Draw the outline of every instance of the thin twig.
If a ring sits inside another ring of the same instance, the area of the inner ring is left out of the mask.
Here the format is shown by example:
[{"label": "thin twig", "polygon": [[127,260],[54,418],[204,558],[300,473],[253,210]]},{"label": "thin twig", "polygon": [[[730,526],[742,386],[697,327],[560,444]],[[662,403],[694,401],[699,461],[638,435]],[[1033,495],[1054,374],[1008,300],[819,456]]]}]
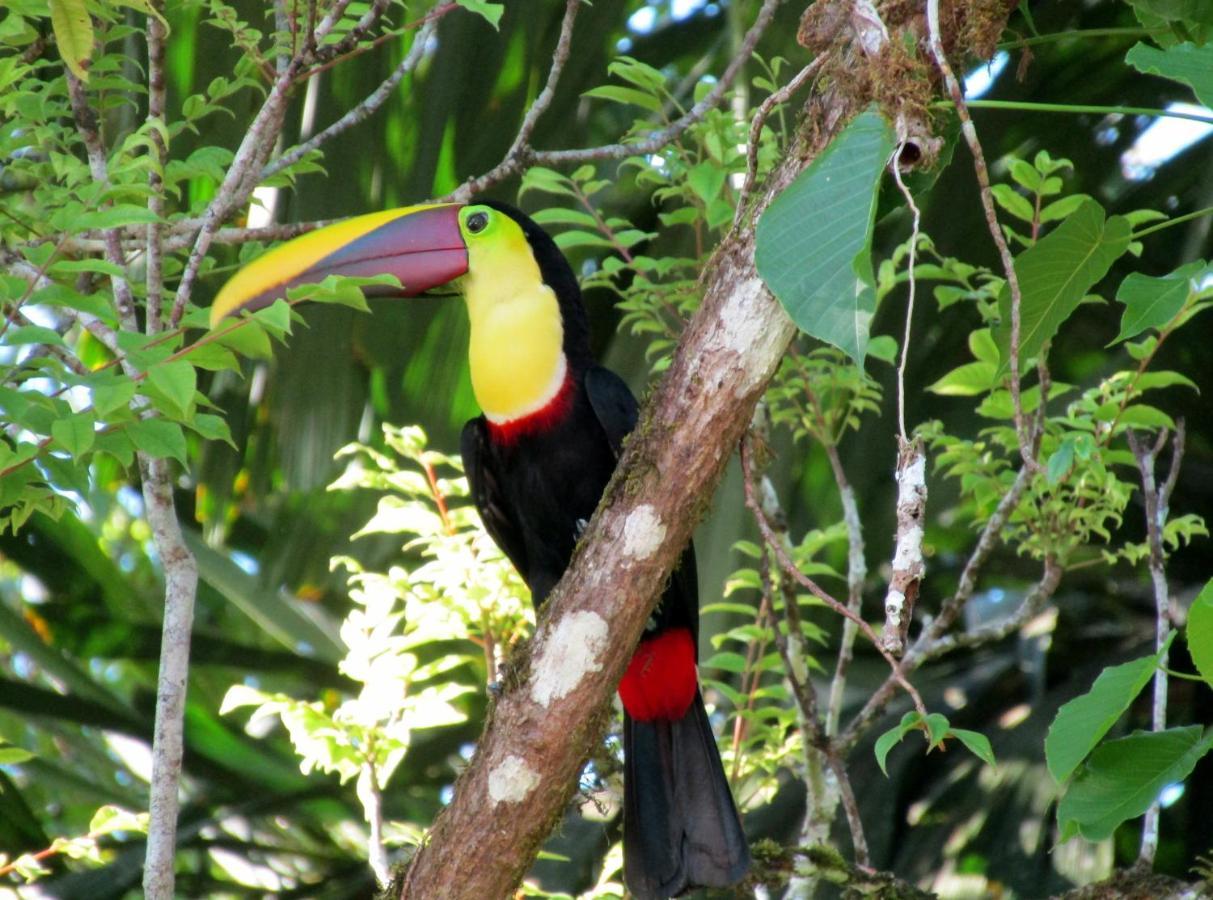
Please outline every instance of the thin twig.
[{"label": "thin twig", "polygon": [[[1176,424],[1171,465],[1166,479],[1161,486],[1156,482],[1155,465],[1158,456],[1166,444],[1168,436],[1166,429],[1161,430],[1153,446],[1147,446],[1132,429],[1127,432],[1127,437],[1141,477],[1149,551],[1148,564],[1155,598],[1156,650],[1160,654],[1160,664],[1153,677],[1152,731],[1159,732],[1165,730],[1168,689],[1167,659],[1163,649],[1172,625],[1172,605],[1165,568],[1165,552],[1162,538],[1168,516],[1169,498],[1177,480],[1183,456],[1185,440],[1184,422],[1181,418]],[[1159,842],[1159,805],[1157,801],[1148,809],[1144,820],[1137,866],[1147,870],[1152,868]]]},{"label": "thin twig", "polygon": [[[841,501],[848,540],[848,608],[857,616],[861,616],[863,587],[867,572],[862,526],[854,491],[848,480],[836,445],[831,443],[822,443],[829,460]],[[844,620],[834,675],[831,680],[825,720],[825,733],[831,737],[836,735],[839,727],[848,671],[852,660],[857,627],[853,620]]]},{"label": "thin twig", "polygon": [[892,671],[892,676],[912,699],[917,710],[925,719],[927,711],[920,694],[906,678],[900,664],[883,646],[870,625],[827,592],[798,568],[778,539],[754,495],[752,480],[751,456],[748,437],[743,437],[740,448],[746,504],[751,511],[765,540],[770,544],[784,570],[835,613],[854,622],[885,659]]},{"label": "thin twig", "polygon": [[270,162],[261,170],[262,181],[292,165],[337,135],[366,120],[387,101],[404,77],[414,71],[423,58],[426,46],[435,29],[436,16],[426,22],[417,33],[411,47],[404,59],[378,87],[337,121],[302,144],[298,145]]},{"label": "thin twig", "polygon": [[556,87],[565,64],[570,54],[573,28],[582,0],[567,0],[566,6],[553,59],[545,85],[528,110],[511,146],[500,163],[490,171],[466,182],[449,196],[453,201],[462,202],[511,176],[522,168],[530,146],[530,139],[539,119],[554,99]]},{"label": "thin twig", "polygon": [[852,842],[856,866],[865,869],[870,868],[870,856],[857,800],[845,764],[834,747],[830,745],[822,750],[837,782],[840,799],[845,813]]},{"label": "thin twig", "polygon": [[[148,208],[154,219],[147,225],[146,248],[146,290],[147,298],[146,327],[149,335],[162,331],[163,297],[163,238],[165,211],[165,194],[162,174],[168,157],[165,117],[166,84],[164,67],[166,28],[156,14],[147,16],[148,76],[148,114],[149,134],[153,151],[153,162],[148,175],[149,194]],[[163,0],[158,0],[152,7],[153,13],[163,13]]]},{"label": "thin twig", "polygon": [[[765,0],[757,17],[732,59],[710,92],[677,120],[633,142],[623,142],[590,148],[546,151],[533,149],[526,142],[514,153],[515,161],[508,166],[509,155],[489,173],[475,178],[443,200],[470,195],[473,185],[476,191],[486,190],[523,168],[531,165],[558,166],[587,162],[624,159],[629,156],[655,153],[677,139],[689,128],[698,122],[719,103],[753,53],[756,46],[783,0]],[[487,177],[495,172],[495,180]]]},{"label": "thin twig", "polygon": [[817,57],[803,68],[795,77],[765,98],[751,121],[747,151],[747,168],[746,177],[740,191],[734,221],[734,227],[738,224],[745,211],[747,198],[753,189],[757,178],[758,155],[762,130],[771,111],[780,104],[787,102],[822,66],[826,57],[822,55]]},{"label": "thin twig", "polygon": [[916,251],[920,232],[921,212],[901,175],[899,161],[906,144],[904,137],[892,157],[891,168],[896,183],[912,213],[912,228],[908,256],[908,296],[901,355],[897,371],[897,398],[898,420],[900,438],[903,445],[909,442],[905,420],[905,373],[911,336],[912,321],[915,302],[916,279],[915,275]]},{"label": "thin twig", "polygon": [[1031,448],[1031,441],[1023,409],[1020,379],[1020,352],[1022,294],[1012,255],[999,223],[992,195],[988,166],[960,85],[946,58],[940,38],[939,13],[939,0],[927,0],[927,14],[930,51],[943,77],[961,122],[961,130],[973,156],[979,192],[989,231],[998,251],[1010,293],[1010,345],[1009,349],[1010,387],[1014,411],[1014,418],[1020,453],[1027,468],[1032,471],[1039,470],[1039,465]]},{"label": "thin twig", "polygon": [[373,0],[366,12],[344,37],[335,43],[327,46],[322,46],[324,40],[344,14],[345,10],[350,4],[349,0],[338,0],[334,8],[316,29],[311,57],[317,62],[322,63],[345,54],[361,43],[375,26],[391,4],[391,0]]},{"label": "thin twig", "polygon": [[[70,100],[78,130],[85,147],[91,176],[96,183],[108,188],[109,180],[106,152],[100,135],[97,114],[89,102],[84,86],[70,71],[66,74]],[[120,322],[125,330],[132,331],[138,330],[133,294],[124,275],[110,275],[111,281]],[[107,260],[124,271],[126,263],[117,229],[103,229]]]},{"label": "thin twig", "polygon": [[[181,276],[170,319],[170,327],[178,327],[188,304],[200,266],[208,251],[221,222],[246,203],[258,181],[253,172],[259,172],[274,143],[272,138],[280,129],[290,89],[296,75],[302,68],[302,60],[297,55],[276,78],[255,118],[248,128],[223,181],[202,217],[201,224]],[[345,8],[339,1],[338,7]]]}]

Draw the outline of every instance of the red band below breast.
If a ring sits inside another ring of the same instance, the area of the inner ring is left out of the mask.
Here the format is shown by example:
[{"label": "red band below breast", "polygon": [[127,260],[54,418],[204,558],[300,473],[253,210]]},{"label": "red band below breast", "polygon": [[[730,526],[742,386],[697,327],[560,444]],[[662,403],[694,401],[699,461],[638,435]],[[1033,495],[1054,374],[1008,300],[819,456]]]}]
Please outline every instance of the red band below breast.
[{"label": "red band below breast", "polygon": [[544,432],[561,423],[573,407],[575,382],[569,373],[555,395],[542,407],[524,416],[503,422],[488,421],[488,430],[493,443],[509,446],[525,435]]},{"label": "red band below breast", "polygon": [[676,720],[683,717],[696,695],[698,684],[696,662],[696,650],[690,630],[685,628],[672,628],[651,637],[642,638],[618,687],[618,692],[625,709],[632,718],[639,721],[662,719]]}]

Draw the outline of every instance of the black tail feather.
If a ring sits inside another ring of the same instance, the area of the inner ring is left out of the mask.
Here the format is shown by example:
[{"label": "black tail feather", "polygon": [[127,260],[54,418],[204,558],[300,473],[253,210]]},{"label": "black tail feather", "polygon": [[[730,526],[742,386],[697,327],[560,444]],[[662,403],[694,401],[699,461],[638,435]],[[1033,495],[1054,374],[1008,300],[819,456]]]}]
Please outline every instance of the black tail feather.
[{"label": "black tail feather", "polygon": [[744,876],[750,861],[748,846],[724,772],[701,696],[697,695],[682,720],[635,721],[625,714],[624,729],[625,778],[624,823],[624,874],[628,889],[640,900],[666,900],[694,887],[722,887],[734,884]]}]

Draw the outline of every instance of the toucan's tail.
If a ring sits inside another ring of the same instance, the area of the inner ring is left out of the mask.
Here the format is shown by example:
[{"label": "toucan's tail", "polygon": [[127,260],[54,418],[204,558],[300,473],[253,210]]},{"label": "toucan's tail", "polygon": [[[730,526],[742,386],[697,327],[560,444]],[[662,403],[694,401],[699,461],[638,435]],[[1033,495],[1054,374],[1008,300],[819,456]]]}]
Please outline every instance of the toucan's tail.
[{"label": "toucan's tail", "polygon": [[625,713],[624,726],[625,781],[624,818],[624,877],[629,890],[640,900],[666,900],[694,887],[724,887],[738,882],[748,869],[750,858],[747,843],[723,768],[701,696],[697,693],[687,712],[678,720],[635,721]]}]

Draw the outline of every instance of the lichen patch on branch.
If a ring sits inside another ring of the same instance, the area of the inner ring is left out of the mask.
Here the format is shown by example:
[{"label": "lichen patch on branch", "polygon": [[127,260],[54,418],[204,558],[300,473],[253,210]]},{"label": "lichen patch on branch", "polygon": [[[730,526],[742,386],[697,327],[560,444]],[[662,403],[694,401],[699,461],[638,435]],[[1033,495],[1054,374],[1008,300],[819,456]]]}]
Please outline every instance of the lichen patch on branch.
[{"label": "lichen patch on branch", "polygon": [[636,559],[645,559],[651,556],[664,540],[666,528],[652,504],[642,504],[629,514],[623,525],[624,555]]},{"label": "lichen patch on branch", "polygon": [[899,655],[903,650],[914,605],[925,570],[923,554],[923,528],[927,498],[925,453],[921,441],[916,440],[903,445],[899,455],[896,479],[898,484],[897,523],[895,550],[892,562],[892,574],[885,600],[885,626],[882,635],[882,645],[891,653]]},{"label": "lichen patch on branch", "polygon": [[487,790],[494,804],[522,802],[539,781],[539,775],[527,765],[526,761],[516,755],[510,755],[489,772],[487,782]]},{"label": "lichen patch on branch", "polygon": [[[608,642],[609,631],[606,621],[595,613],[582,610],[561,618],[542,640],[534,665],[531,698],[545,709],[555,700],[561,699],[576,689],[585,675],[602,669],[600,657]],[[637,512],[646,508],[641,506]]]}]

